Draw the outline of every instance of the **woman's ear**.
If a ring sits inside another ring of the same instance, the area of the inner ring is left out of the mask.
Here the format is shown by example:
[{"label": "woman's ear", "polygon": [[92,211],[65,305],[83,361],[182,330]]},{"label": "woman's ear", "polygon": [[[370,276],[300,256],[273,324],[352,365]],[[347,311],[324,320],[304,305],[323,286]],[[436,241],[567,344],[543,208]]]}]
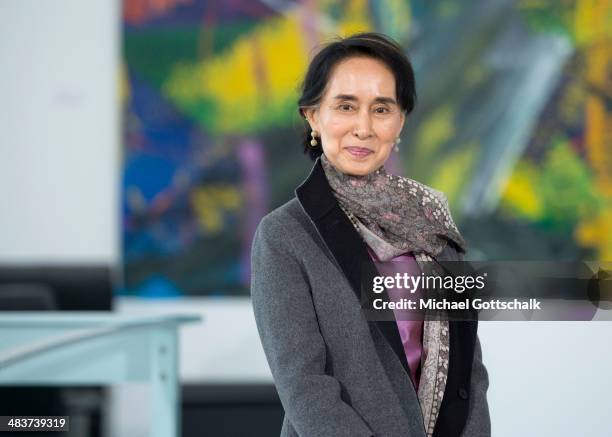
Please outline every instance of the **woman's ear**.
[{"label": "woman's ear", "polygon": [[311,130],[315,131],[320,132],[319,128],[317,112],[315,108],[305,108],[304,110],[303,108],[303,113],[306,119],[310,126]]},{"label": "woman's ear", "polygon": [[399,133],[401,133],[402,132],[406,117],[404,111],[401,111],[400,116],[400,126]]}]

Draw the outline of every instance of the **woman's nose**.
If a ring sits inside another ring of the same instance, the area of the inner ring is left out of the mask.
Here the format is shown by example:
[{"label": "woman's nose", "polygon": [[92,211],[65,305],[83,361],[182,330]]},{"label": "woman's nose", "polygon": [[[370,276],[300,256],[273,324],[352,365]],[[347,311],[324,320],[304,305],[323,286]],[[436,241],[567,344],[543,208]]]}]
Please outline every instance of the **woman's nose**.
[{"label": "woman's nose", "polygon": [[372,130],[371,119],[369,112],[360,112],[357,117],[355,126],[354,131],[354,135],[361,139],[365,139],[369,138],[372,134]]}]

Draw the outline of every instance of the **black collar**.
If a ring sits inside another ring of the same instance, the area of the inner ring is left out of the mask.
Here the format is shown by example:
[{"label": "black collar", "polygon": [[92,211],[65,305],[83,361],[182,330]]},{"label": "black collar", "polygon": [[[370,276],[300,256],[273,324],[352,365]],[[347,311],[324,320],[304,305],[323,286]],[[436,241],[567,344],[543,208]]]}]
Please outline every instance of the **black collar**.
[{"label": "black collar", "polygon": [[[323,240],[346,277],[360,302],[364,301],[361,291],[362,279],[364,284],[373,284],[372,278],[379,274],[367,251],[367,247],[338,203],[332,191],[319,159],[317,159],[308,177],[295,191],[296,196],[306,213],[312,221]],[[391,310],[387,310],[391,314],[384,314],[386,320],[373,321],[390,345],[408,374],[410,372],[401,339]],[[380,296],[387,300],[389,296]]]}]

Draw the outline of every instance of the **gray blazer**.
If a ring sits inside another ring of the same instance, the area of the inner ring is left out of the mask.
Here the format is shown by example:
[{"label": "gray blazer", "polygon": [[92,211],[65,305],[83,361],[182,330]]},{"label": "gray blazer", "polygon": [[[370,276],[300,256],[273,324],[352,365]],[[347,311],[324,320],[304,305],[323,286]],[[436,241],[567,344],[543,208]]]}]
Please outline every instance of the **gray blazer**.
[{"label": "gray blazer", "polygon": [[[264,217],[257,229],[253,243],[251,296],[259,334],[285,413],[281,436],[324,437],[425,437],[423,420],[416,392],[409,376],[409,368],[395,321],[367,321],[360,307],[359,290],[363,266],[370,260],[365,245],[335,200],[321,166],[317,160],[309,177],[296,191],[296,197]],[[489,376],[482,362],[480,345],[476,334],[477,322],[450,322],[450,355],[448,379],[433,436],[441,437],[464,436],[490,436],[490,422],[486,394]],[[460,254],[449,244],[438,259],[457,260]]]}]

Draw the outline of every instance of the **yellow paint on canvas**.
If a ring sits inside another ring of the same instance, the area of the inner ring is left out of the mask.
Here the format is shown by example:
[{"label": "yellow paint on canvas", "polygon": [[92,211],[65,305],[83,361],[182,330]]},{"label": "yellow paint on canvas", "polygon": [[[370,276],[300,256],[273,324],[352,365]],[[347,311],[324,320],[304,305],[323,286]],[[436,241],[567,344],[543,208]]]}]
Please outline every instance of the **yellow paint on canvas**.
[{"label": "yellow paint on canvas", "polygon": [[210,234],[220,233],[224,227],[224,214],[228,212],[234,212],[238,211],[241,205],[241,193],[238,188],[230,185],[208,185],[197,188],[191,196],[191,203],[196,215],[198,222],[205,233]]},{"label": "yellow paint on canvas", "polygon": [[598,40],[608,38],[612,38],[612,2],[609,0],[577,0],[574,15],[574,32],[576,44],[580,46],[589,45]]},{"label": "yellow paint on canvas", "polygon": [[421,158],[433,153],[443,144],[455,135],[454,114],[454,108],[449,104],[442,105],[423,123],[416,140],[416,146],[418,149],[418,154]]},{"label": "yellow paint on canvas", "polygon": [[600,214],[590,220],[586,220],[577,226],[574,235],[575,238],[581,246],[588,247],[592,247],[597,250],[599,259],[608,261],[612,260],[612,203],[602,210]]},{"label": "yellow paint on canvas", "polygon": [[612,123],[612,112],[607,107],[605,99],[611,97],[612,81],[609,73],[612,69],[612,47],[608,44],[597,44],[585,49],[586,79],[594,91],[587,96],[585,104],[585,144],[588,159],[594,171],[598,187],[602,194],[608,197],[612,197],[612,131],[610,127]]},{"label": "yellow paint on canvas", "polygon": [[345,3],[345,12],[337,24],[337,33],[341,36],[345,37],[355,33],[374,30],[372,24],[369,18],[370,14],[368,8],[368,2],[365,0],[351,0]]},{"label": "yellow paint on canvas", "polygon": [[214,133],[242,133],[249,132],[278,117],[283,117],[282,113],[296,97],[299,80],[307,65],[307,55],[298,17],[295,13],[266,20],[252,32],[238,39],[232,46],[214,58],[202,60],[198,64],[189,66],[179,65],[172,73],[164,89],[172,99],[187,106],[194,105],[199,101],[212,101],[215,105],[214,122],[212,126],[206,126]]},{"label": "yellow paint on canvas", "polygon": [[517,166],[508,180],[502,194],[501,199],[502,206],[510,209],[520,216],[534,221],[540,219],[543,215],[543,209],[542,202],[535,189],[538,183],[538,176],[537,169],[530,163],[526,161],[521,161]]},{"label": "yellow paint on canvas", "polygon": [[450,206],[454,209],[467,179],[465,174],[470,174],[474,165],[477,151],[481,148],[476,142],[466,144],[462,149],[450,154],[440,162],[432,176],[428,181],[429,185],[445,193],[449,201]]}]

